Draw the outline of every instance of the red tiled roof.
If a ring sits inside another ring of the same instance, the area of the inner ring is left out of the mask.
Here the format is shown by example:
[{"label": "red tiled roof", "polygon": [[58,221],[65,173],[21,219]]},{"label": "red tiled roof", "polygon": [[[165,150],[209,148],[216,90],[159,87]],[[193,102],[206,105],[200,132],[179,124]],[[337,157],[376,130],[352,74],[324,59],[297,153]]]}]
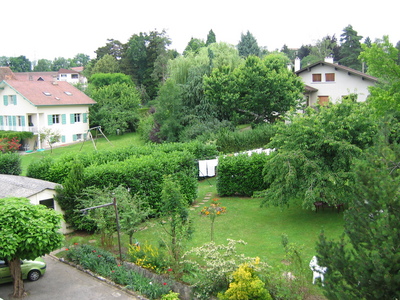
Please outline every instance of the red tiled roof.
[{"label": "red tiled roof", "polygon": [[[67,82],[57,81],[55,83],[48,81],[29,81],[7,80],[0,83],[0,85],[5,84],[10,86],[34,105],[37,106],[71,105],[91,105],[97,103],[81,91]],[[66,92],[71,94],[69,96]]]},{"label": "red tiled roof", "polygon": [[14,74],[9,67],[0,67],[0,81],[7,80],[16,79]]},{"label": "red tiled roof", "polygon": [[14,74],[17,80],[26,81],[38,81],[40,77],[41,78],[45,81],[52,81],[56,79],[58,75],[58,72],[16,72]]},{"label": "red tiled roof", "polygon": [[59,74],[72,74],[70,73],[75,74],[79,72],[74,70],[68,69],[63,69],[63,68],[59,70],[58,73]]},{"label": "red tiled roof", "polygon": [[77,72],[82,72],[84,69],[84,67],[80,66],[82,67],[72,67],[71,69]]}]

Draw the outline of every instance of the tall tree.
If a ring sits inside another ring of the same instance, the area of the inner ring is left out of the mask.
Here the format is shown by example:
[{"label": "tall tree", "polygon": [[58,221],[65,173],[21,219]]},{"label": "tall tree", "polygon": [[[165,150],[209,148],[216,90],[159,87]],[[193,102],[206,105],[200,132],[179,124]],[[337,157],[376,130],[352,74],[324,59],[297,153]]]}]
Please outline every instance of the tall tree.
[{"label": "tall tree", "polygon": [[260,56],[261,51],[256,39],[248,30],[246,34],[241,33],[241,38],[237,46],[238,52],[239,50],[239,55],[243,57],[247,57],[250,55]]},{"label": "tall tree", "polygon": [[62,57],[58,57],[53,60],[52,67],[52,71],[58,71],[63,68],[64,69],[69,69],[70,67],[70,61],[67,61],[69,60]]},{"label": "tall tree", "polygon": [[217,105],[220,115],[228,114],[229,119],[236,122],[241,118],[247,121],[251,120],[256,123],[268,121],[273,122],[291,108],[296,106],[300,98],[303,87],[301,81],[286,67],[289,61],[287,57],[282,54],[270,54],[263,59],[253,56],[249,56],[246,60],[244,64],[238,67],[230,74],[228,69],[220,70],[215,69],[209,77],[205,77],[205,93]]},{"label": "tall tree", "polygon": [[378,84],[369,88],[370,93],[369,100],[371,103],[377,110],[379,114],[383,115],[389,112],[395,111],[400,112],[400,66],[398,63],[398,56],[400,52],[390,43],[388,36],[384,36],[382,40],[378,40],[369,47],[362,45],[363,51],[360,55],[360,59],[366,63],[368,67],[368,74],[376,77],[379,79]]},{"label": "tall tree", "polygon": [[339,241],[330,240],[322,233],[317,247],[317,251],[320,265],[326,266],[327,270],[324,290],[329,299],[399,299],[400,295],[400,258],[399,254],[400,242],[399,224],[400,220],[400,174],[399,170],[400,150],[398,145],[390,145],[387,140],[387,136],[381,132],[381,136],[375,146],[366,152],[365,158],[358,160],[355,165],[355,182],[349,194],[354,196],[354,200],[350,203],[349,208],[344,214],[345,226],[344,233]]},{"label": "tall tree", "polygon": [[194,38],[192,37],[185,49],[183,53],[183,55],[187,55],[190,52],[192,52],[196,54],[200,51],[201,48],[206,46],[206,45],[203,40],[196,38]]},{"label": "tall tree", "polygon": [[44,72],[51,71],[52,63],[52,61],[51,60],[43,59],[39,59],[36,65],[33,70],[37,72]]},{"label": "tall tree", "polygon": [[61,246],[64,237],[60,232],[62,216],[61,214],[42,205],[35,205],[30,203],[28,199],[24,198],[4,198],[0,200],[0,226],[1,230],[0,239],[0,257],[8,261],[12,278],[14,283],[13,297],[22,298],[25,293],[21,270],[21,264],[20,259],[28,259],[32,260],[40,256],[47,254]]},{"label": "tall tree", "polygon": [[109,55],[113,56],[118,62],[122,57],[124,52],[124,44],[117,40],[112,39],[108,39],[106,45],[102,47],[100,47],[95,51],[96,55],[96,60],[102,59],[101,58],[105,55]]},{"label": "tall tree", "polygon": [[361,46],[361,42],[362,36],[358,35],[351,25],[349,25],[343,29],[340,40],[341,44],[339,52],[339,57],[338,62],[343,65],[360,71],[362,70],[362,66],[361,62],[358,58],[362,50]]},{"label": "tall tree", "polygon": [[75,67],[83,67],[87,65],[90,60],[90,56],[82,53],[77,53],[72,60],[72,65]]},{"label": "tall tree", "polygon": [[97,60],[97,61],[91,69],[90,72],[91,75],[99,73],[119,73],[120,71],[120,66],[117,60],[112,56],[108,54],[105,54],[101,59]]},{"label": "tall tree", "polygon": [[21,56],[17,57],[10,57],[9,60],[9,65],[10,69],[14,72],[27,72],[31,71],[32,63],[24,56]]},{"label": "tall tree", "polygon": [[337,43],[337,39],[336,39],[335,35],[331,36],[328,35],[322,39],[317,41],[315,45],[311,47],[311,50],[309,55],[303,59],[302,63],[302,67],[319,61],[323,61],[326,57],[332,57],[336,60],[339,56],[339,50],[340,48]]},{"label": "tall tree", "polygon": [[211,29],[208,34],[207,37],[206,42],[206,46],[208,46],[213,43],[216,43],[216,36],[212,29]]},{"label": "tall tree", "polygon": [[352,161],[361,155],[363,150],[370,146],[377,129],[373,109],[365,103],[361,103],[350,100],[344,100],[340,103],[333,104],[328,107],[321,107],[316,111],[310,108],[303,114],[293,116],[288,123],[280,123],[276,134],[267,146],[279,150],[270,155],[264,168],[264,181],[268,188],[259,195],[263,197],[263,205],[272,204],[278,206],[285,207],[292,201],[301,201],[304,208],[314,208],[314,202],[323,201],[332,205],[346,203],[353,187],[353,174],[351,170]]}]

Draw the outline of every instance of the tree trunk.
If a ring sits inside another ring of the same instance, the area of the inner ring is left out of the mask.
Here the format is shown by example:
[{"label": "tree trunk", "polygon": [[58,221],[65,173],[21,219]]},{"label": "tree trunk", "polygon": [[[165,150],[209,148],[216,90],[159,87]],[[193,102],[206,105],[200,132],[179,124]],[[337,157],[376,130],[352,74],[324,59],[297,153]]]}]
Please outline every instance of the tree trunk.
[{"label": "tree trunk", "polygon": [[10,272],[13,279],[14,287],[13,293],[13,297],[17,298],[21,298],[25,296],[24,283],[22,279],[21,265],[20,260],[19,258],[14,258],[9,262]]}]

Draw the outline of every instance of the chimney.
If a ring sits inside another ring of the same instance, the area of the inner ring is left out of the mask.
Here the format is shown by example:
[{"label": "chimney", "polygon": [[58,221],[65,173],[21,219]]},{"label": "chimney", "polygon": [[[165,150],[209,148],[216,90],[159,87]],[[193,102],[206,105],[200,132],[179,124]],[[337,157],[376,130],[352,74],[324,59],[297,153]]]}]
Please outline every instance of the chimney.
[{"label": "chimney", "polygon": [[334,64],[332,63],[334,63],[334,59],[333,56],[327,56],[329,57],[325,57],[324,61],[328,63]]},{"label": "chimney", "polygon": [[58,85],[57,78],[56,76],[53,76],[53,79],[52,84],[54,85]]},{"label": "chimney", "polygon": [[295,72],[299,71],[301,68],[301,59],[298,57],[296,57],[295,60]]}]

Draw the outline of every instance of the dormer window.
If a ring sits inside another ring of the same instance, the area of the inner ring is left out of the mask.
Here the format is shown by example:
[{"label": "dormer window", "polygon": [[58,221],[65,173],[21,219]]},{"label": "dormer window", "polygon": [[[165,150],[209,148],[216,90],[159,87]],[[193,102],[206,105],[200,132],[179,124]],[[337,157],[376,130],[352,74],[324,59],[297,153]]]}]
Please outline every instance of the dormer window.
[{"label": "dormer window", "polygon": [[51,93],[47,92],[43,92],[43,94],[47,96],[51,96]]},{"label": "dormer window", "polygon": [[64,93],[69,96],[72,96],[72,93],[67,91],[64,92]]}]

